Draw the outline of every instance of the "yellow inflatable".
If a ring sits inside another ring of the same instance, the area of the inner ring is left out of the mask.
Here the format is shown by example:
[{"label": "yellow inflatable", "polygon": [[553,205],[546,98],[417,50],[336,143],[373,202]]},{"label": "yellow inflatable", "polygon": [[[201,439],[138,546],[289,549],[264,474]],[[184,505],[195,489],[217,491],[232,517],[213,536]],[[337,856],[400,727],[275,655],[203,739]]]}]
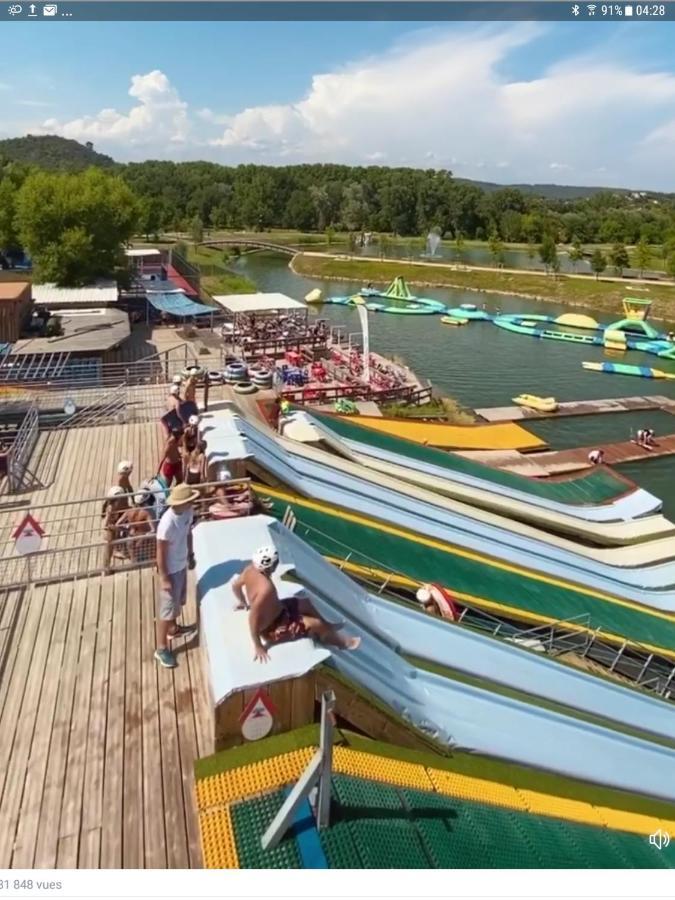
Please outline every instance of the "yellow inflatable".
[{"label": "yellow inflatable", "polygon": [[511,401],[520,406],[533,409],[544,412],[555,412],[558,408],[557,400],[553,397],[542,398],[536,395],[522,394],[514,398]]}]

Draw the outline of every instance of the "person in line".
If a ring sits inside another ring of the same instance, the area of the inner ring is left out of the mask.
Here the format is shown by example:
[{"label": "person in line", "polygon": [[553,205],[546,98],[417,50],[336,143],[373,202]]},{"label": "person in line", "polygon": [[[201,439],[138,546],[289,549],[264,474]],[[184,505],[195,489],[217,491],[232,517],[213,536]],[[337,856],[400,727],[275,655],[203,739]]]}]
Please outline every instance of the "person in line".
[{"label": "person in line", "polygon": [[589,462],[593,465],[599,465],[603,464],[604,460],[604,450],[600,449],[594,449],[589,452],[588,457]]},{"label": "person in line", "polygon": [[321,617],[307,597],[294,597],[280,601],[272,576],[278,565],[279,559],[276,547],[261,547],[253,554],[253,558],[233,583],[233,591],[238,601],[237,609],[249,609],[249,625],[254,653],[253,659],[262,663],[269,661],[269,655],[265,646],[309,636],[323,643],[347,650],[356,650],[362,641],[360,637],[347,637],[340,634],[339,627],[328,622]]},{"label": "person in line", "polygon": [[199,376],[199,370],[190,372],[183,386],[183,399],[181,412],[181,416],[188,419],[194,416],[198,416],[199,411],[196,399],[196,392]]},{"label": "person in line", "polygon": [[191,415],[186,426],[183,431],[181,443],[182,448],[185,453],[190,453],[195,450],[199,442],[200,435],[199,430],[199,425],[200,419],[198,415]]},{"label": "person in line", "polygon": [[123,540],[127,530],[123,527],[121,520],[128,507],[128,496],[122,487],[116,485],[110,489],[104,502],[102,510],[102,517],[104,521],[104,536],[105,540],[103,574],[110,574],[112,559],[116,549],[119,554],[126,558],[123,546],[119,542]]},{"label": "person in line", "polygon": [[191,451],[184,449],[183,454],[183,461],[184,465],[183,478],[184,482],[190,485],[198,485],[206,481],[206,453],[207,445],[205,440],[198,440],[196,444]]},{"label": "person in line", "polygon": [[192,539],[193,505],[199,494],[188,485],[180,484],[172,489],[167,501],[167,509],[163,514],[157,529],[157,541],[156,560],[159,579],[159,605],[156,627],[156,642],[155,659],[165,668],[175,668],[178,664],[169,643],[177,638],[182,637],[188,640],[197,634],[196,624],[178,625],[177,620],[182,614],[187,596],[187,570],[194,567]]},{"label": "person in line", "polygon": [[125,460],[118,463],[118,478],[117,483],[127,495],[133,495],[134,491],[130,481],[130,477],[133,471],[133,462]]},{"label": "person in line", "polygon": [[130,560],[134,563],[149,560],[151,556],[151,542],[148,538],[154,533],[155,527],[154,518],[149,504],[152,498],[151,492],[147,490],[140,490],[133,497],[134,505],[126,509],[118,521],[118,525],[124,527],[129,537],[127,545]]},{"label": "person in line", "polygon": [[165,444],[163,460],[160,469],[161,474],[166,483],[167,487],[171,487],[173,483],[180,484],[183,480],[183,464],[180,449],[180,443],[182,435],[182,431],[175,429],[170,432]]}]

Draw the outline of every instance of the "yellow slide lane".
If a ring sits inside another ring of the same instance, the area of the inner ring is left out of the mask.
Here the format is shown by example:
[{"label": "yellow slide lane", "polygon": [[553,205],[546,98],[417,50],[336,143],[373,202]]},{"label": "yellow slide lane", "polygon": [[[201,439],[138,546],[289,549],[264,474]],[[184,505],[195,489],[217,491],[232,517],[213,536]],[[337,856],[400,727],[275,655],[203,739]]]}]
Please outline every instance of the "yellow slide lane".
[{"label": "yellow slide lane", "polygon": [[465,450],[528,450],[541,449],[547,446],[546,442],[516,423],[506,422],[459,426],[430,422],[423,422],[412,419],[404,419],[361,416],[355,417],[348,417],[360,425],[374,430],[438,448]]}]

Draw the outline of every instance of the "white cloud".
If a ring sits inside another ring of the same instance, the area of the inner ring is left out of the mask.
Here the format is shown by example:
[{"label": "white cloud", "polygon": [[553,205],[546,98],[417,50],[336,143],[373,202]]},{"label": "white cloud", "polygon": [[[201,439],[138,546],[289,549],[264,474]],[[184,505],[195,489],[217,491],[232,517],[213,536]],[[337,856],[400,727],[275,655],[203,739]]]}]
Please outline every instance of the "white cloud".
[{"label": "white cloud", "polygon": [[181,143],[186,141],[190,130],[186,103],[182,101],[166,75],[158,69],[145,74],[133,75],[128,93],[138,103],[125,114],[113,109],[104,109],[93,116],[85,116],[62,123],[55,119],[48,120],[41,125],[43,132],[56,133],[78,140],[97,140],[112,148],[116,143],[162,146],[164,142]]},{"label": "white cloud", "polygon": [[545,26],[523,23],[505,27],[489,26],[410,35],[406,41],[378,55],[313,75],[304,94],[291,103],[261,105],[223,112],[206,107],[190,111],[165,74],[158,70],[132,77],[129,93],[134,102],[128,109],[106,109],[68,121],[48,120],[41,128],[81,140],[91,140],[120,158],[148,156],[216,158],[226,162],[334,162],[451,167],[456,174],[505,180],[534,182],[555,174],[569,183],[597,183],[598,162],[612,160],[606,179],[628,186],[669,187],[675,134],[675,72],[643,71],[599,36],[595,56],[573,56],[549,66],[530,79],[509,79],[505,73],[514,54],[530,54]]}]

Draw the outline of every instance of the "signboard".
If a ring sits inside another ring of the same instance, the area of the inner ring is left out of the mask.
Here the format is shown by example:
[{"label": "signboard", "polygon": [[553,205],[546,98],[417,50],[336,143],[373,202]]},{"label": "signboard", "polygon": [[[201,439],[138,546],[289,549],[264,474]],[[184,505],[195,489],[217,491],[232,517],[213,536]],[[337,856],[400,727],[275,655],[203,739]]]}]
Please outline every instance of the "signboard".
[{"label": "signboard", "polygon": [[17,527],[13,534],[15,542],[15,551],[21,555],[26,555],[38,552],[41,546],[44,531],[38,522],[28,513]]},{"label": "signboard", "polygon": [[272,730],[274,723],[274,717],[277,711],[265,690],[260,688],[244,709],[239,719],[243,736],[246,740],[253,741],[266,737]]}]

